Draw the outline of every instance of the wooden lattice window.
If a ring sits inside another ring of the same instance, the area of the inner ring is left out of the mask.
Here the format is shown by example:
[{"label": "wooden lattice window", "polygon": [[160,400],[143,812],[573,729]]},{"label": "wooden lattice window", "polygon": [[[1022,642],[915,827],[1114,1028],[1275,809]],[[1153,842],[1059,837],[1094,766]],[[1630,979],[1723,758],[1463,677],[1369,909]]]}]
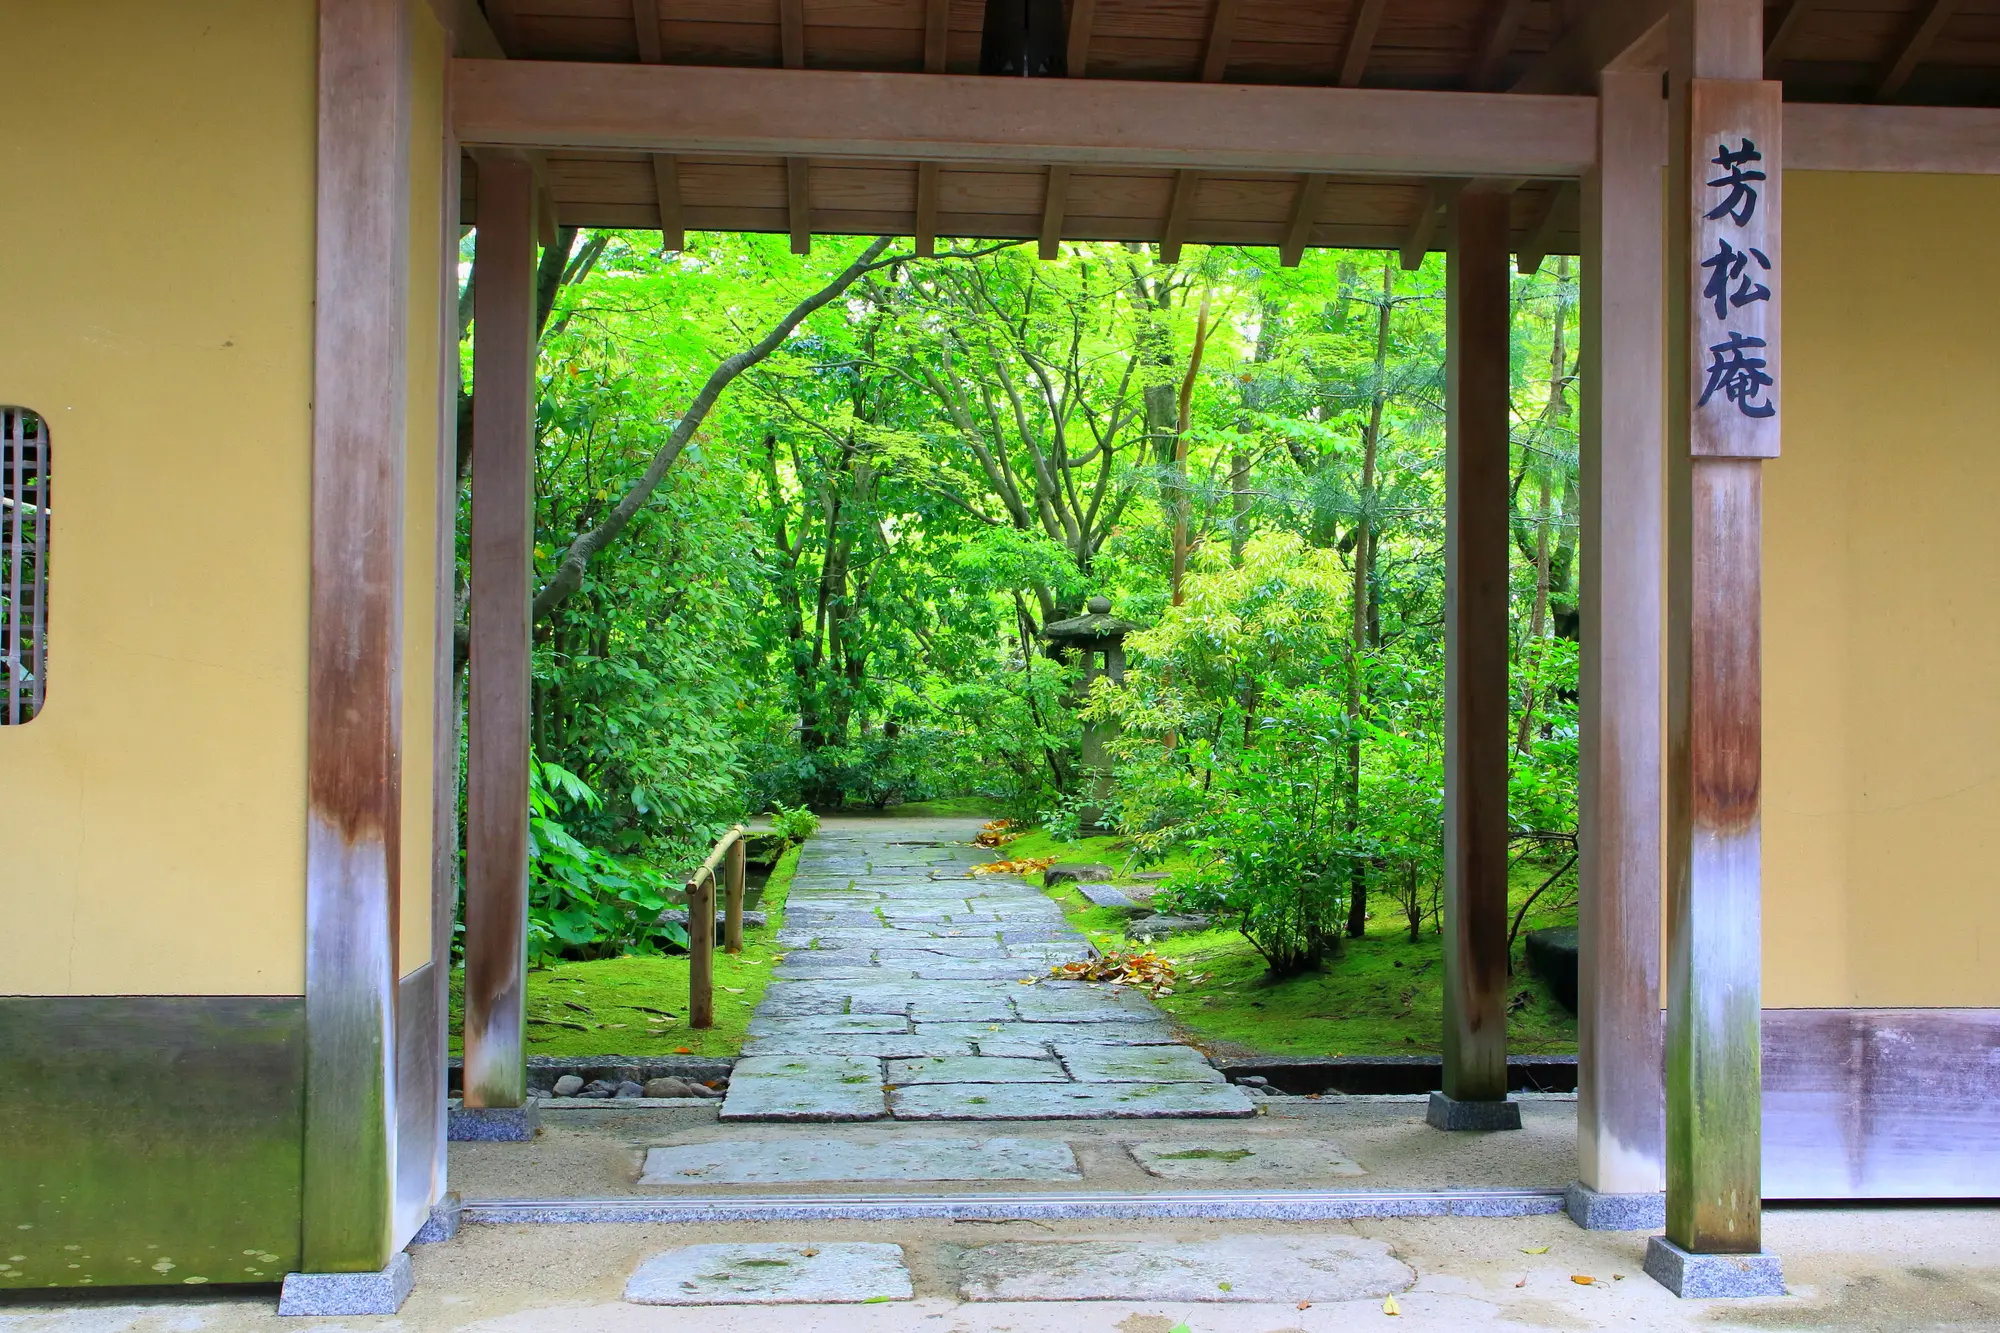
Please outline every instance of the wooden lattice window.
[{"label": "wooden lattice window", "polygon": [[29,721],[40,711],[46,694],[47,573],[49,560],[50,498],[50,449],[47,425],[33,413],[15,407],[0,407],[0,725],[16,725]]}]

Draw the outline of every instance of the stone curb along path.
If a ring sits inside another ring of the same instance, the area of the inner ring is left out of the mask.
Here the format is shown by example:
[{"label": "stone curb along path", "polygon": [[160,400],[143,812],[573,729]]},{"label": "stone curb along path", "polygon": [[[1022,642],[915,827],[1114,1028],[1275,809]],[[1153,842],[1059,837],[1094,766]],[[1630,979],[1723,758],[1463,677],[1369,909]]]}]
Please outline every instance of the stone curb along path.
[{"label": "stone curb along path", "polygon": [[1163,1015],[1143,993],[1119,987],[1043,979],[1054,964],[1089,957],[1094,952],[1047,895],[1016,875],[971,876],[971,867],[994,857],[949,833],[929,835],[887,820],[882,825],[827,828],[805,845],[798,862],[779,943],[788,950],[756,1011],[719,1116],[725,1121],[1022,1120],[1251,1116],[1256,1104],[1194,1050],[1176,1041]]}]

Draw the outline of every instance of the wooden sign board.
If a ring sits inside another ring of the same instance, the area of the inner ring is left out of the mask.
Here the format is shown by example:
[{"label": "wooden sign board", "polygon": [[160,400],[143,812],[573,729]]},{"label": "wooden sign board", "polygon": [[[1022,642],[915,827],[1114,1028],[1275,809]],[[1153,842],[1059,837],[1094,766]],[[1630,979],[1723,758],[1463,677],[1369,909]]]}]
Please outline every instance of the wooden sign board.
[{"label": "wooden sign board", "polygon": [[1690,84],[1689,196],[1694,247],[1689,259],[1690,448],[1695,457],[1775,458],[1779,455],[1782,385],[1780,348],[1782,124],[1781,88],[1774,82],[1696,79]]}]

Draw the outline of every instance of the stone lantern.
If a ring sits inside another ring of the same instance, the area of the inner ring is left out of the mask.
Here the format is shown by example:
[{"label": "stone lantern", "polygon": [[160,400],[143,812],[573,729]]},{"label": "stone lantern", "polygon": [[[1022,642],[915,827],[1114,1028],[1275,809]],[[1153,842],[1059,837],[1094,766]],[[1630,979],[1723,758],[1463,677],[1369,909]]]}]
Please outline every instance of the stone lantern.
[{"label": "stone lantern", "polygon": [[[1122,684],[1124,676],[1123,638],[1140,626],[1111,615],[1109,599],[1100,595],[1090,598],[1084,615],[1047,624],[1040,635],[1061,653],[1075,652],[1085,670],[1078,698],[1087,698],[1098,676],[1107,674],[1115,686]],[[1079,826],[1092,828],[1101,827],[1102,803],[1108,794],[1112,768],[1108,747],[1117,734],[1116,723],[1091,721],[1084,724],[1081,749],[1082,766],[1090,773],[1092,803],[1083,809]]]}]

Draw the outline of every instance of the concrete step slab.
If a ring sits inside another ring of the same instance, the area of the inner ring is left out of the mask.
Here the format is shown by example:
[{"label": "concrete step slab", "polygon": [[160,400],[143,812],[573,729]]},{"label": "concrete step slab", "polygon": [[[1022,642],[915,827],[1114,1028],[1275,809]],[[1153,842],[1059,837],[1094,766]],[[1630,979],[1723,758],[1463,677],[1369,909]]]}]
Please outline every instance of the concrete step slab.
[{"label": "concrete step slab", "polygon": [[681,1306],[814,1303],[864,1303],[910,1299],[914,1293],[900,1245],[856,1242],[826,1242],[818,1244],[709,1244],[680,1247],[648,1258],[631,1276],[625,1290],[625,1300],[635,1304]]},{"label": "concrete step slab", "polygon": [[1128,1143],[1129,1154],[1149,1174],[1162,1179],[1231,1185],[1251,1182],[1292,1183],[1324,1176],[1358,1176],[1368,1174],[1336,1141],[1316,1138],[1254,1138],[1238,1135],[1229,1137],[1183,1138]]},{"label": "concrete step slab", "polygon": [[1082,1177],[1074,1152],[1065,1140],[1046,1138],[963,1138],[885,1137],[878,1132],[855,1130],[835,1138],[729,1139],[649,1148],[640,1186],[683,1187],[697,1183],[734,1185],[869,1182],[1079,1181]]},{"label": "concrete step slab", "polygon": [[968,1301],[1062,1301],[1327,1303],[1382,1298],[1409,1289],[1416,1275],[1380,1241],[1334,1236],[1303,1239],[1244,1237],[1178,1243],[1107,1241],[1014,1242],[972,1248],[961,1256],[960,1296]]},{"label": "concrete step slab", "polygon": [[903,1120],[1024,1120],[1205,1117],[1248,1117],[1255,1113],[1255,1104],[1239,1089],[1227,1084],[1186,1083],[1164,1084],[1057,1083],[967,1084],[900,1086],[890,1093],[891,1114]]}]

